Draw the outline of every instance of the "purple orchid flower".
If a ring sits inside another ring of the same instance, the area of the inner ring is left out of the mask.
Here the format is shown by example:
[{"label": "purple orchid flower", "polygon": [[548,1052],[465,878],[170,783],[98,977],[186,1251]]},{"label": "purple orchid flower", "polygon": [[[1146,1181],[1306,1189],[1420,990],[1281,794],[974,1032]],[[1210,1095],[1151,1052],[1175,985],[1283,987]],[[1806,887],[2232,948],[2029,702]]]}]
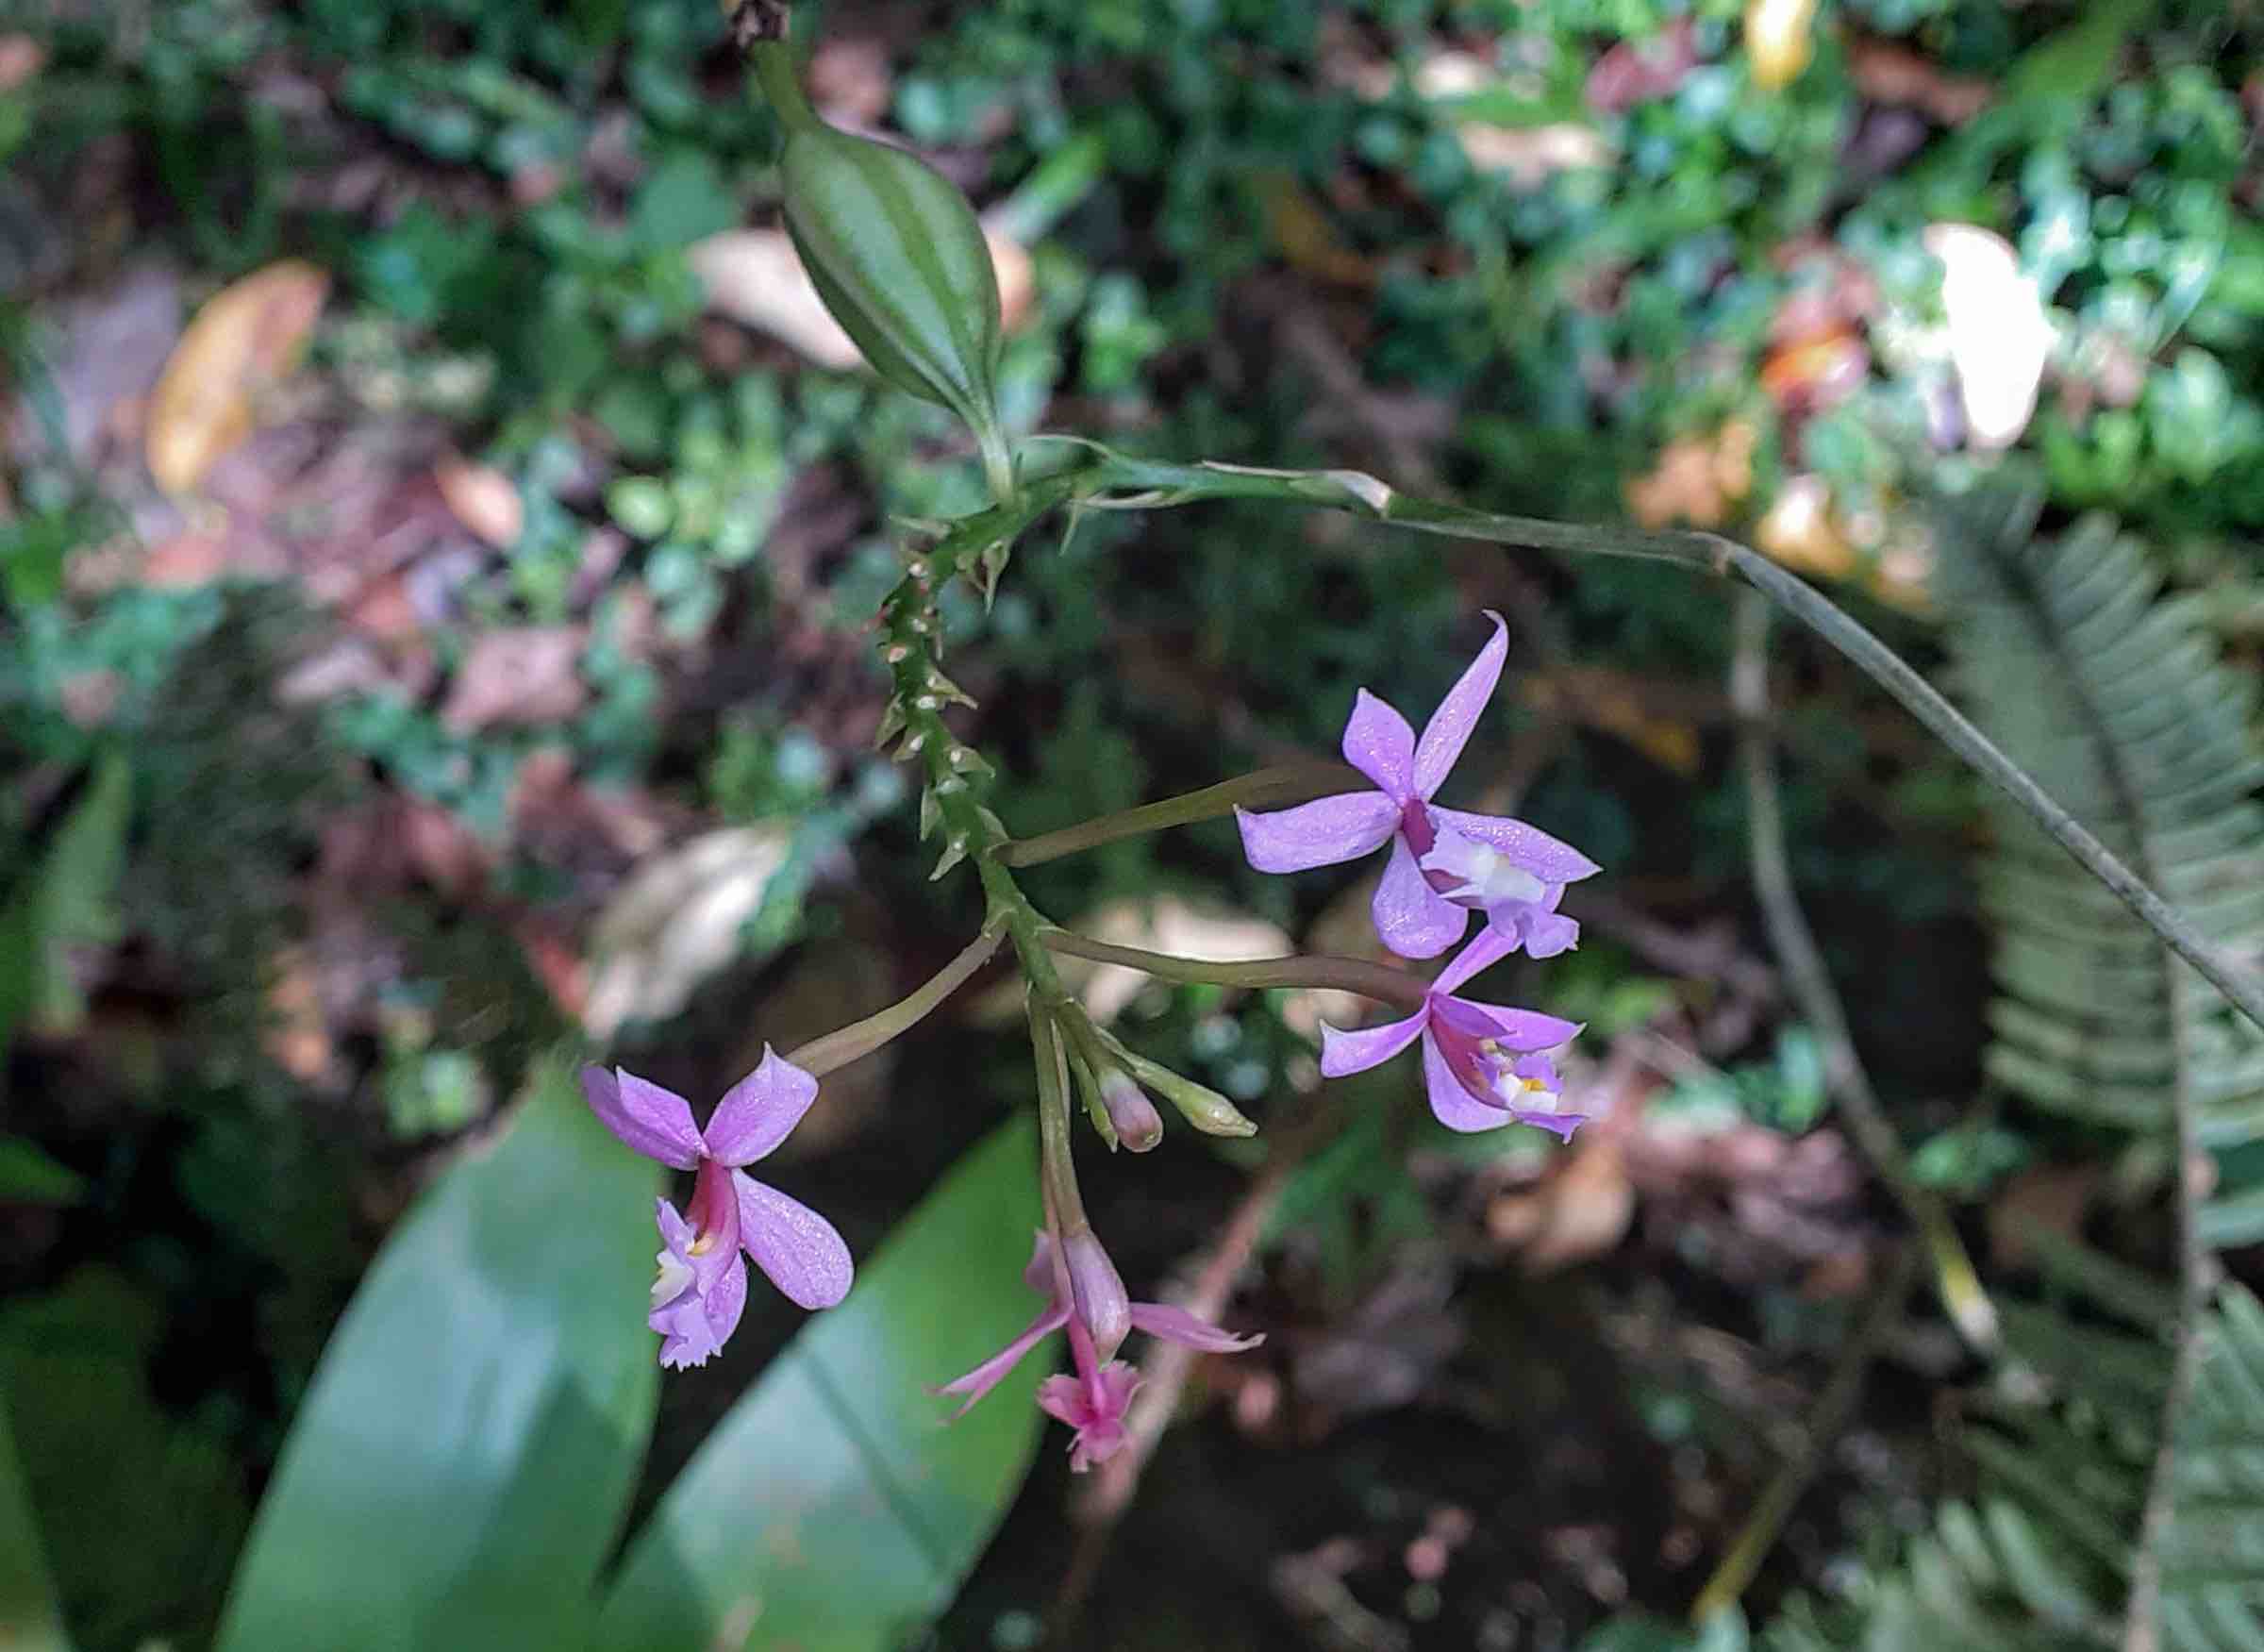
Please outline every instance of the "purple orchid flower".
[{"label": "purple orchid flower", "polygon": [[[1067,1328],[1075,1375],[1058,1374],[1040,1383],[1037,1398],[1041,1410],[1073,1428],[1072,1468],[1078,1473],[1113,1456],[1124,1443],[1124,1414],[1141,1378],[1132,1364],[1108,1358],[1115,1346],[1097,1343],[1082,1314],[1074,1311],[1072,1279],[1062,1248],[1051,1234],[1040,1230],[1023,1277],[1030,1289],[1045,1298],[1045,1305],[1022,1334],[963,1376],[931,1392],[967,1396],[951,1422],[964,1415],[1047,1335]],[[1207,1353],[1234,1353],[1255,1347],[1264,1340],[1262,1334],[1236,1336],[1182,1309],[1163,1304],[1130,1302],[1129,1327]]]},{"label": "purple orchid flower", "polygon": [[1373,902],[1377,933],[1394,953],[1415,959],[1436,957],[1461,939],[1473,908],[1537,958],[1562,951],[1576,942],[1577,925],[1555,911],[1564,885],[1596,874],[1599,865],[1569,845],[1520,821],[1445,809],[1429,802],[1460,755],[1500,678],[1507,650],[1506,623],[1491,610],[1496,633],[1435,710],[1418,742],[1405,717],[1362,688],[1341,738],[1344,759],[1375,783],[1376,790],[1333,795],[1277,812],[1235,811],[1251,866],[1269,874],[1302,871],[1360,858],[1391,840],[1391,855]]},{"label": "purple orchid flower", "polygon": [[1562,1083],[1546,1052],[1567,1043],[1580,1032],[1582,1025],[1533,1011],[1477,1003],[1453,995],[1455,989],[1516,949],[1516,938],[1490,926],[1448,966],[1426,993],[1423,1008],[1405,1020],[1349,1033],[1323,1024],[1321,1067],[1324,1076],[1342,1076],[1378,1065],[1421,1038],[1428,1100],[1440,1122],[1459,1132],[1479,1132],[1515,1122],[1548,1130],[1567,1141],[1588,1115],[1560,1112]]},{"label": "purple orchid flower", "polygon": [[742,1172],[781,1145],[816,1098],[815,1077],[777,1056],[766,1045],[760,1064],[723,1097],[704,1132],[695,1125],[686,1098],[625,1071],[585,1066],[580,1075],[586,1097],[602,1123],[630,1149],[674,1169],[697,1171],[692,1195],[683,1215],[664,1197],[656,1202],[661,1239],[648,1324],[663,1338],[658,1360],[668,1369],[700,1365],[723,1347],[740,1321],[748,1291],[744,1251],[786,1296],[807,1310],[834,1306],[846,1295],[854,1266],[845,1243],[826,1218]]}]

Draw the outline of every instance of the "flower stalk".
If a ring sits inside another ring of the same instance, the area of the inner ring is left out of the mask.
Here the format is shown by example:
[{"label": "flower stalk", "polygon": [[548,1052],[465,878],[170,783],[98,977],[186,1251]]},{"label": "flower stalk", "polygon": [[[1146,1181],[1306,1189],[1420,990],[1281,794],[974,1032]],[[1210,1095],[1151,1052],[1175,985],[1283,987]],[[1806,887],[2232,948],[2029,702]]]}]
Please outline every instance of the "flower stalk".
[{"label": "flower stalk", "polygon": [[1056,831],[1006,843],[997,853],[1002,864],[1012,867],[1036,865],[1127,838],[1227,816],[1239,809],[1281,808],[1363,785],[1357,772],[1340,763],[1310,762],[1270,767],[1209,787],[1094,818]]},{"label": "flower stalk", "polygon": [[927,1016],[990,959],[1005,938],[1002,926],[988,923],[975,938],[934,976],[909,994],[875,1013],[790,1050],[786,1060],[815,1076],[822,1076],[870,1055],[910,1029]]}]

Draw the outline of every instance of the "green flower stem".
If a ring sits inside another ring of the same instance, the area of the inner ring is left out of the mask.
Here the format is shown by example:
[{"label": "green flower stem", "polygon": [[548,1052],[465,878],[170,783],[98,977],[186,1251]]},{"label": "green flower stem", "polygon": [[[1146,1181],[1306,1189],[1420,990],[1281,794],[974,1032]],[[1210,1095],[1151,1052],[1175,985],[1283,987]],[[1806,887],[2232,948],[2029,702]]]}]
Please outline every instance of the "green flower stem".
[{"label": "green flower stem", "polygon": [[748,56],[762,92],[781,124],[790,131],[822,130],[824,125],[810,103],[802,85],[790,42],[782,37],[757,40],[748,47]]},{"label": "green flower stem", "polygon": [[1693,531],[1649,532],[1613,526],[1571,525],[1502,515],[1411,497],[1361,472],[1296,472],[1151,461],[1110,455],[1081,470],[1091,502],[1122,509],[1163,509],[1208,499],[1253,498],[1340,509],[1407,528],[1515,546],[1673,562],[1723,576],[1734,574],[1816,631],[1873,678],[1954,752],[2026,810],[2045,831],[2260,1027],[2264,1027],[2264,976],[2244,967],[2152,889],[1888,646],[1821,593],[1758,552],[1718,534]]},{"label": "green flower stem", "polygon": [[1218,818],[1239,808],[1278,808],[1344,792],[1370,789],[1372,783],[1350,766],[1337,763],[1300,763],[1265,769],[1210,787],[1099,817],[1032,838],[1010,841],[1000,848],[996,858],[1006,866],[1036,865],[1115,841]]},{"label": "green flower stem", "polygon": [[1942,1306],[1970,1347],[1987,1360],[2001,1348],[1999,1319],[1940,1196],[1918,1179],[1856,1049],[1844,1009],[1793,886],[1770,719],[1766,647],[1772,609],[1760,592],[1740,592],[1733,617],[1734,648],[1728,687],[1739,726],[1755,887],[1766,928],[1793,1001],[1822,1043],[1828,1088],[1860,1150],[1889,1187],[1923,1241]]},{"label": "green flower stem", "polygon": [[1075,1176],[1071,1140],[1071,1108],[1065,1053],[1050,1009],[1033,993],[1028,1009],[1038,1081],[1041,1172],[1046,1196],[1058,1234],[1064,1239],[1091,1231]]},{"label": "green flower stem", "polygon": [[987,925],[974,940],[925,983],[896,1003],[877,1012],[804,1044],[788,1053],[785,1060],[820,1077],[877,1050],[916,1025],[990,960],[1004,939],[1004,926]]},{"label": "green flower stem", "polygon": [[1308,988],[1345,991],[1412,1011],[1423,1007],[1426,983],[1408,973],[1363,960],[1325,956],[1298,956],[1218,963],[1113,944],[1050,925],[1036,935],[1042,946],[1064,955],[1132,968],[1160,979],[1249,989]]}]

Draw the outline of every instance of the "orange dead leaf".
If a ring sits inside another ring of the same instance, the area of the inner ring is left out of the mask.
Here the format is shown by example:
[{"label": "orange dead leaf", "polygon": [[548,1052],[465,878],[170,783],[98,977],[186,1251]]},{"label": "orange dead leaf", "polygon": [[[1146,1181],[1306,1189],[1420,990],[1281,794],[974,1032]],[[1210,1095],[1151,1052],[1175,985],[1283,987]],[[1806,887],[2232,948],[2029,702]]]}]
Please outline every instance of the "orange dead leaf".
[{"label": "orange dead leaf", "polygon": [[451,453],[435,465],[434,479],[444,501],[457,519],[474,535],[496,549],[507,549],[516,542],[524,526],[524,503],[513,480],[492,466],[467,461]]},{"label": "orange dead leaf", "polygon": [[1679,520],[1703,529],[1721,526],[1732,507],[1750,492],[1756,433],[1749,422],[1733,418],[1711,437],[1686,437],[1669,444],[1651,473],[1627,483],[1624,493],[1630,513],[1645,527],[1660,528]]},{"label": "orange dead leaf", "polygon": [[310,264],[292,259],[266,266],[222,290],[203,307],[175,345],[151,398],[145,431],[145,458],[152,476],[169,493],[192,492],[217,459],[250,435],[255,426],[257,398],[296,368],[326,296],[329,275]]}]

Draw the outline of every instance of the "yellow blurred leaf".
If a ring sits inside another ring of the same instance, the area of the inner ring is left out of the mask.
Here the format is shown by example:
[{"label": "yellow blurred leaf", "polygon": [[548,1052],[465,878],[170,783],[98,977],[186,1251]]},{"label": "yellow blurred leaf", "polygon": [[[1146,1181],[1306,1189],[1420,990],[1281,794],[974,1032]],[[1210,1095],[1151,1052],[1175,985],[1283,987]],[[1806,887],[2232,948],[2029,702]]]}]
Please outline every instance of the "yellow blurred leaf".
[{"label": "yellow blurred leaf", "polygon": [[1752,485],[1752,460],[1757,435],[1750,422],[1733,418],[1710,437],[1686,437],[1669,444],[1649,475],[1628,481],[1624,492],[1630,513],[1645,527],[1659,528],[1680,520],[1702,529],[1720,526],[1734,505],[1745,497]]},{"label": "yellow blurred leaf", "polygon": [[1812,60],[1816,0],[1750,0],[1744,11],[1743,33],[1755,84],[1763,91],[1776,91],[1793,82]]},{"label": "yellow blurred leaf", "polygon": [[204,306],[178,341],[152,394],[144,433],[146,462],[155,480],[170,493],[194,491],[215,461],[253,432],[259,397],[297,367],[327,294],[329,275],[307,262],[291,259],[271,264],[225,287]]}]

